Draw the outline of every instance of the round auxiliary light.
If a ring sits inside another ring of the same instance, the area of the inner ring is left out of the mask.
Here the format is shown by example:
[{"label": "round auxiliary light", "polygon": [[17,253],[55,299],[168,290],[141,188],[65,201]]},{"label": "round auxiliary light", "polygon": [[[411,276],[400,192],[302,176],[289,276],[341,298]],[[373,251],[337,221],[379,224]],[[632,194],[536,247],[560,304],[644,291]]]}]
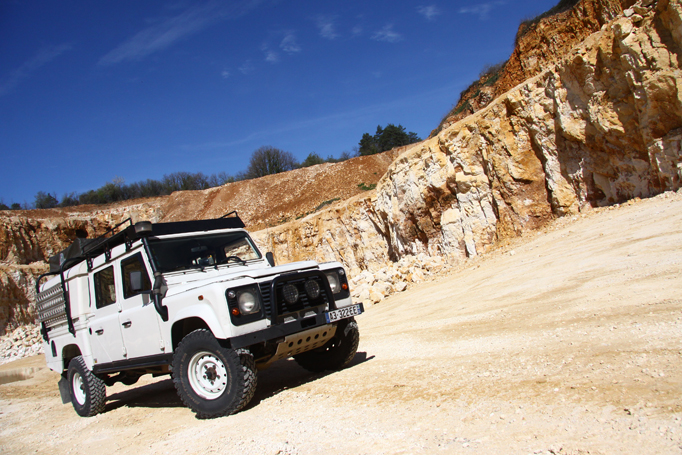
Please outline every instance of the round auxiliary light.
[{"label": "round auxiliary light", "polygon": [[320,293],[320,287],[316,280],[308,280],[305,284],[305,289],[308,296],[312,299],[316,299],[319,297]]},{"label": "round auxiliary light", "polygon": [[229,292],[228,290],[228,298],[232,299],[236,298],[236,292],[234,290],[230,290]]},{"label": "round auxiliary light", "polygon": [[141,236],[145,236],[151,234],[152,230],[152,223],[148,221],[139,221],[141,222],[137,222],[134,226],[134,230],[137,235]]},{"label": "round auxiliary light", "polygon": [[299,297],[298,289],[297,289],[295,285],[291,284],[288,284],[283,287],[283,292],[284,298],[289,304],[293,304],[297,302]]}]

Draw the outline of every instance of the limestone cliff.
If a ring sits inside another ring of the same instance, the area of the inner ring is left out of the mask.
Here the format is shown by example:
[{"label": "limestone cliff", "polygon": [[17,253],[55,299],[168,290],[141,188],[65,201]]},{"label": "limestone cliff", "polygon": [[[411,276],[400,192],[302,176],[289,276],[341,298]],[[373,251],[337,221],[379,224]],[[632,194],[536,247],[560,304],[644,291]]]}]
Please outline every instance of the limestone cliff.
[{"label": "limestone cliff", "polygon": [[606,24],[622,13],[624,9],[634,4],[634,0],[581,0],[572,6],[535,21],[527,21],[520,24],[516,39],[516,45],[510,58],[499,67],[483,72],[479,79],[461,93],[459,101],[432,134],[433,135],[490,104],[492,100],[505,93],[524,81],[539,74],[552,66],[574,47],[580,44],[591,34],[598,31]]}]

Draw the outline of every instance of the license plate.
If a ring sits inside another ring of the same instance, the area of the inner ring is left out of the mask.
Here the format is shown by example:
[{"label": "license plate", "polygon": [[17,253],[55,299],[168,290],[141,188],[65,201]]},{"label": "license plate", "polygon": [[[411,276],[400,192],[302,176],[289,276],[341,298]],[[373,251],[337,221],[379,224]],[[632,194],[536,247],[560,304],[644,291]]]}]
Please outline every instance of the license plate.
[{"label": "license plate", "polygon": [[326,322],[329,323],[337,321],[343,319],[352,317],[358,315],[362,313],[361,305],[357,304],[353,305],[325,313]]}]

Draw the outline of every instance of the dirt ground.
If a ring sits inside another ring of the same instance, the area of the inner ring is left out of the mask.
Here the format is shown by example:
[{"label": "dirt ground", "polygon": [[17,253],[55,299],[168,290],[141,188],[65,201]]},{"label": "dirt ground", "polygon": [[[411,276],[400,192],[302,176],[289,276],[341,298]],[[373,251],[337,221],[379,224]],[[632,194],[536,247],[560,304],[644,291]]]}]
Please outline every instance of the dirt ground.
[{"label": "dirt ground", "polygon": [[108,389],[106,412],[93,418],[79,418],[70,406],[61,404],[56,383],[59,376],[45,368],[42,355],[1,366],[0,382],[29,377],[0,385],[0,453],[90,454],[95,453],[137,454],[150,453],[321,454],[495,453],[516,454],[682,454],[682,195],[670,194],[560,220],[547,229],[471,261],[435,281],[416,286],[373,307],[358,318],[361,334],[360,349],[351,367],[335,373],[311,375],[288,359],[259,374],[259,388],[253,401],[242,413],[215,420],[198,420],[182,405],[169,379],[144,378],[135,386],[117,385]]}]

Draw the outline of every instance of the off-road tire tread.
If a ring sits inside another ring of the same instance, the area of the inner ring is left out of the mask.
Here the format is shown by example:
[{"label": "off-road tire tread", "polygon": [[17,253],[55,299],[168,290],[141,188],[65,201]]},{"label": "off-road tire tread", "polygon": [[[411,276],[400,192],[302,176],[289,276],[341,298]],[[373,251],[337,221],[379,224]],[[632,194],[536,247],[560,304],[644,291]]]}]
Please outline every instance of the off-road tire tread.
[{"label": "off-road tire tread", "polygon": [[[72,395],[72,404],[74,404],[74,408],[79,415],[83,417],[91,417],[104,412],[106,401],[106,385],[102,380],[89,370],[82,356],[77,356],[70,361],[67,373],[67,378],[69,382],[69,389]],[[76,369],[81,376],[83,383],[86,388],[86,403],[80,411],[76,406],[75,399],[73,395],[71,373],[72,367]]]},{"label": "off-road tire tread", "polygon": [[[232,369],[236,373],[242,371],[240,358],[234,350],[220,346],[218,341],[208,329],[198,329],[185,336],[179,344],[174,353],[173,360],[173,382],[176,389],[177,393],[184,405],[194,411],[198,419],[208,419],[226,416],[237,412],[244,399],[245,390],[243,380],[234,386],[242,387],[242,391],[238,390],[236,395],[241,398],[234,400],[222,409],[215,411],[211,411],[203,410],[194,403],[187,394],[186,390],[191,390],[191,385],[189,385],[185,369],[186,365],[181,367],[180,360],[185,351],[192,348],[186,348],[191,343],[198,342],[203,345],[203,349],[222,355],[228,362],[224,362],[226,367]],[[187,354],[191,357],[192,353],[190,350]]]},{"label": "off-road tire tread", "polygon": [[240,402],[235,411],[235,413],[247,406],[255,394],[257,387],[257,367],[253,356],[249,350],[245,349],[238,349],[236,351],[240,358],[240,363],[241,363],[244,375],[244,391]]}]

